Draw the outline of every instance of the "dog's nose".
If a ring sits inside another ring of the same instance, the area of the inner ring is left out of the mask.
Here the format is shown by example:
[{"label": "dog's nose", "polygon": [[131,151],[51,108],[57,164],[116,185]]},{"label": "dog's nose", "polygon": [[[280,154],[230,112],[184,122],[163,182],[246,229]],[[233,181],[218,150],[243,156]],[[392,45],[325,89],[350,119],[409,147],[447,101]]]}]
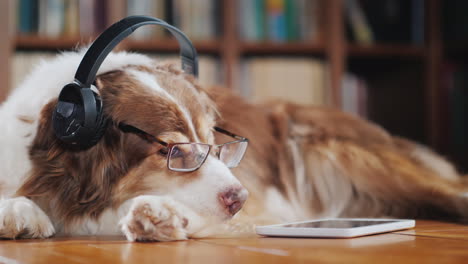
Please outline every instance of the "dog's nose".
[{"label": "dog's nose", "polygon": [[236,214],[242,207],[248,196],[248,191],[244,188],[240,187],[242,188],[232,188],[220,194],[219,197],[222,206],[224,206],[231,215],[232,216]]}]

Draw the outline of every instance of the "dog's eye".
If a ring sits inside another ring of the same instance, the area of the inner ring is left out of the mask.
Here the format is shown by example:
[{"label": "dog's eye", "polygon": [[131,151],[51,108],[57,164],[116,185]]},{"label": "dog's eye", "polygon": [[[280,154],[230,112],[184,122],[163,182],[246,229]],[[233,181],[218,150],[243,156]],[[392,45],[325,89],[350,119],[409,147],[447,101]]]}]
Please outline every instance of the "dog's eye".
[{"label": "dog's eye", "polygon": [[159,154],[163,156],[167,156],[168,152],[168,149],[165,147],[161,148],[158,152]]},{"label": "dog's eye", "polygon": [[182,154],[182,150],[178,147],[176,146],[172,148],[171,154],[171,158],[176,158],[181,156]]}]

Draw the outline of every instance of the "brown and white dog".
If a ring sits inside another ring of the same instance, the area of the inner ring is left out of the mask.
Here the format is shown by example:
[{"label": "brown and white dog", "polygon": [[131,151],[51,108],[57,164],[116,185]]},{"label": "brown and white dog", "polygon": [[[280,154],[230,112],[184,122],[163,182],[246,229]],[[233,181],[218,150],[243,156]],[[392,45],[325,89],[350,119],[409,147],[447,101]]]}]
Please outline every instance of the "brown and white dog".
[{"label": "brown and white dog", "polygon": [[[425,217],[467,222],[468,218],[468,188],[451,164],[423,146],[390,135],[376,125],[333,109],[321,107],[306,107],[283,102],[261,105],[250,104],[226,89],[218,88],[207,89],[200,87],[192,77],[184,74],[174,66],[159,64],[142,55],[125,53],[111,53],[101,68],[96,83],[103,100],[105,114],[111,121],[104,136],[96,146],[84,151],[70,149],[55,138],[51,125],[51,116],[60,88],[71,80],[82,57],[83,52],[69,52],[39,65],[0,107],[0,238],[42,238],[54,235],[98,235],[123,234],[130,240],[157,240],[161,241],[252,232],[253,225],[326,217]],[[221,143],[227,139],[215,136],[213,126],[218,126],[249,139],[249,147],[240,167],[230,170],[212,154],[199,170],[187,173],[170,171],[166,166],[166,156],[157,153],[162,146],[150,143],[133,134],[120,131],[117,126],[120,122],[131,124],[168,142],[186,142]],[[250,194],[241,211],[232,219],[238,208],[232,211],[231,203],[243,204],[247,197],[247,189]]]}]

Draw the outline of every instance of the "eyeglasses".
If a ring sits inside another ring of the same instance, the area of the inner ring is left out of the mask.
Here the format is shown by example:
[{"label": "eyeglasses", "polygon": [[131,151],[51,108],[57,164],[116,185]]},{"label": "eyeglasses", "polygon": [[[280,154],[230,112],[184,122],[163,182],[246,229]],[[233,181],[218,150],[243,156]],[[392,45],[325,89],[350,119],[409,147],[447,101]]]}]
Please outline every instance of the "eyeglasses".
[{"label": "eyeglasses", "polygon": [[213,145],[202,143],[167,143],[152,135],[138,128],[124,123],[119,123],[119,129],[126,133],[133,133],[152,143],[154,142],[163,145],[165,148],[160,151],[160,154],[167,156],[167,166],[169,170],[180,172],[190,172],[198,170],[206,160],[212,148],[216,149],[216,156],[229,168],[234,168],[240,163],[246,151],[248,144],[248,139],[237,135],[218,127],[214,127],[214,130],[237,140],[217,145]]}]

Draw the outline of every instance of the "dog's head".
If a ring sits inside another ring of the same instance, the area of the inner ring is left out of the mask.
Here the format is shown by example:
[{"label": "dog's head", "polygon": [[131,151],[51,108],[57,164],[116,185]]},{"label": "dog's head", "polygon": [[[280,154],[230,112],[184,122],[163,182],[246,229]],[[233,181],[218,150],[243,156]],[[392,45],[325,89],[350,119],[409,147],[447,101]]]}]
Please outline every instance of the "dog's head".
[{"label": "dog's head", "polygon": [[199,169],[191,172],[179,172],[168,169],[167,162],[167,151],[163,145],[149,141],[135,133],[123,133],[118,125],[124,123],[140,129],[168,143],[183,142],[197,142],[211,144],[224,142],[215,142],[214,129],[218,114],[214,103],[209,96],[196,82],[193,77],[184,74],[171,64],[150,66],[146,65],[129,65],[98,75],[96,84],[103,101],[105,117],[109,120],[105,134],[97,145],[87,150],[77,150],[65,145],[55,138],[51,124],[51,115],[57,100],[50,101],[42,110],[37,133],[30,150],[30,155],[33,162],[32,174],[20,190],[20,194],[36,198],[56,217],[66,222],[84,216],[98,217],[104,209],[112,207],[116,208],[128,200],[139,195],[155,195],[171,197],[190,208],[211,223],[229,219],[240,209],[247,196],[247,192],[224,163],[211,153]]}]

